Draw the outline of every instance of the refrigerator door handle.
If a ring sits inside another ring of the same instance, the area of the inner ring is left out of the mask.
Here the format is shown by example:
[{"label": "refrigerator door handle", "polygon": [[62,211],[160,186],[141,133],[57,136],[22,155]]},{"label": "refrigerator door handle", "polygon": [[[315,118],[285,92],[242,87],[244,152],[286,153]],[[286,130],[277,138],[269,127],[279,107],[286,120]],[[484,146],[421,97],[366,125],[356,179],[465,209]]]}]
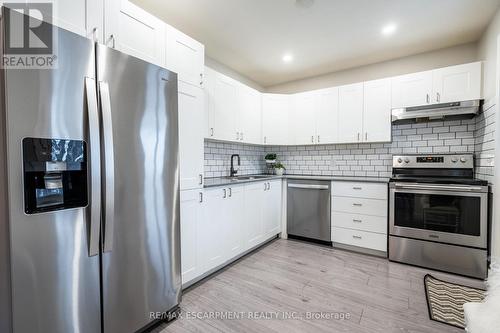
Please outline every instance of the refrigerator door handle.
[{"label": "refrigerator door handle", "polygon": [[111,107],[109,88],[108,82],[99,82],[99,89],[101,105],[104,148],[103,160],[104,162],[104,176],[105,176],[103,192],[104,198],[104,216],[103,226],[104,252],[108,252],[112,251],[113,244],[114,222],[114,178],[114,161],[113,138]]},{"label": "refrigerator door handle", "polygon": [[85,83],[88,117],[89,140],[90,146],[90,173],[91,177],[90,186],[90,196],[89,217],[90,221],[88,243],[89,256],[94,256],[99,254],[100,248],[100,228],[101,206],[101,186],[100,153],[100,138],[99,117],[97,101],[96,84],[94,79],[86,77]]}]

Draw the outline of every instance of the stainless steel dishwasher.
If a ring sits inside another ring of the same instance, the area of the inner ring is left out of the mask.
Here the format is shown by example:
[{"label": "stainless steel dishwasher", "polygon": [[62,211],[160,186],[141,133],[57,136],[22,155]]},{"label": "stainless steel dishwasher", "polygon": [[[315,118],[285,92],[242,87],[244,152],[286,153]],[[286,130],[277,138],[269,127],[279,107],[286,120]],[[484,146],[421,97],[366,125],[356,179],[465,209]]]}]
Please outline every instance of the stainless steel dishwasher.
[{"label": "stainless steel dishwasher", "polygon": [[331,202],[330,191],[331,181],[305,180],[297,180],[289,179],[287,187],[287,231],[289,238],[294,238],[313,241],[327,244],[331,244]]}]

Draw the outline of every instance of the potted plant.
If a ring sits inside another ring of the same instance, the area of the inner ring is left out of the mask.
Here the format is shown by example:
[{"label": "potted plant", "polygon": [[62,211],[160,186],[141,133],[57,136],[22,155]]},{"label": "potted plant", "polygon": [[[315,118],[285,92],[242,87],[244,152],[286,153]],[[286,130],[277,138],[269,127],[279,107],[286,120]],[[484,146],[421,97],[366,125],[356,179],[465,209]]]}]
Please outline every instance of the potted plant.
[{"label": "potted plant", "polygon": [[285,166],[280,162],[277,162],[274,166],[275,172],[277,176],[283,176],[285,170]]},{"label": "potted plant", "polygon": [[274,165],[276,162],[277,155],[274,153],[268,153],[270,154],[265,155],[265,159],[266,163],[270,165]]}]

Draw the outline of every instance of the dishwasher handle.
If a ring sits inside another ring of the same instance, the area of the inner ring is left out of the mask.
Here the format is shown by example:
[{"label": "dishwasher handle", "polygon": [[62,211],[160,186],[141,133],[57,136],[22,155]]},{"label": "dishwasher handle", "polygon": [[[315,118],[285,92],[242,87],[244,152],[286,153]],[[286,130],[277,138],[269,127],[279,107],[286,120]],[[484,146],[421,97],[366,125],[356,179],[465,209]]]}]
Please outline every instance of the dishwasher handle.
[{"label": "dishwasher handle", "polygon": [[327,185],[309,184],[288,184],[288,188],[308,189],[321,190],[329,190],[329,186]]}]

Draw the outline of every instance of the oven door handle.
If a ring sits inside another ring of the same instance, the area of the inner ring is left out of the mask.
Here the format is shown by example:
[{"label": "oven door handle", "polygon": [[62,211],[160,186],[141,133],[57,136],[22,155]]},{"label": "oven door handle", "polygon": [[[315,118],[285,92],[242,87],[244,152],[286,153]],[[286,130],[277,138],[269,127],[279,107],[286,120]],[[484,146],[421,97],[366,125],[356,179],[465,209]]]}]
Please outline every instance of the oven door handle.
[{"label": "oven door handle", "polygon": [[484,188],[479,186],[461,186],[443,185],[439,185],[407,184],[395,183],[394,187],[397,189],[407,189],[430,190],[452,191],[473,192],[480,192],[484,191]]}]

